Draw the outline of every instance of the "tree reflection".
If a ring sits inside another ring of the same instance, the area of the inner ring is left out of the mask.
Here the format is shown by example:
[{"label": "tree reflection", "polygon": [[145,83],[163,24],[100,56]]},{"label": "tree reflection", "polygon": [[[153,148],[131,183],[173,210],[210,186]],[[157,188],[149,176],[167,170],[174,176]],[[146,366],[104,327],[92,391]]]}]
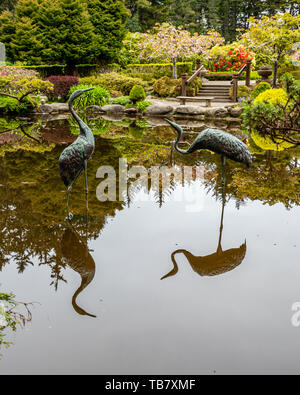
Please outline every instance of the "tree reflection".
[{"label": "tree reflection", "polygon": [[[62,141],[69,143],[70,133],[68,122],[64,121],[42,124],[40,130],[34,132],[32,136],[43,143],[40,143],[23,134],[21,144],[19,139],[0,143],[0,271],[9,264],[15,264],[19,273],[24,272],[27,267],[34,265],[47,265],[51,271],[51,286],[57,290],[60,284],[65,282],[64,271],[69,266],[84,278],[82,288],[91,281],[93,270],[92,257],[88,251],[88,242],[98,238],[105,227],[108,218],[114,217],[119,210],[123,210],[141,188],[138,182],[129,181],[128,190],[128,201],[103,202],[97,201],[96,190],[99,181],[95,177],[98,168],[103,165],[114,166],[118,177],[119,157],[126,158],[129,165],[143,165],[148,170],[153,166],[169,163],[170,153],[170,142],[174,136],[172,130],[167,127],[149,128],[139,135],[132,136],[129,130],[115,123],[107,133],[107,122],[98,124],[105,133],[105,137],[97,136],[95,153],[89,164],[90,168],[88,181],[91,194],[89,204],[89,217],[88,228],[81,214],[85,212],[85,203],[82,197],[84,186],[83,180],[76,185],[70,209],[74,215],[72,232],[65,224],[65,192],[57,171],[57,160],[63,148],[55,142]],[[238,207],[250,200],[258,199],[266,204],[283,203],[287,209],[300,203],[299,188],[299,149],[290,149],[282,152],[255,153],[253,166],[250,171],[231,161],[226,162],[226,200],[233,199]],[[208,193],[222,201],[222,180],[221,163],[216,156],[207,151],[188,156],[174,155],[177,166],[200,165],[205,169],[202,183]],[[178,185],[178,181],[173,181],[167,186],[161,186],[153,196],[161,207]],[[68,242],[74,245],[83,263],[83,270],[78,265],[62,244]],[[241,260],[246,247],[243,243],[237,254]],[[194,138],[186,134],[186,140]]]}]

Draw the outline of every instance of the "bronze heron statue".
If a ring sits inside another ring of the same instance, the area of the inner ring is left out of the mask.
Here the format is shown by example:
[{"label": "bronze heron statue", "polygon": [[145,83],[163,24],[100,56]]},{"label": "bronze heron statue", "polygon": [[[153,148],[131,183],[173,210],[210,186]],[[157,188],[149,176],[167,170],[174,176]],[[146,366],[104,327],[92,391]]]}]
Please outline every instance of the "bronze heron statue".
[{"label": "bronze heron statue", "polygon": [[94,89],[93,87],[81,90],[77,90],[71,95],[68,103],[69,105],[69,109],[73,117],[79,125],[80,132],[78,137],[71,145],[64,149],[59,159],[59,167],[60,175],[67,189],[67,206],[69,202],[69,195],[75,182],[84,169],[85,177],[85,182],[86,200],[88,203],[88,194],[87,171],[87,163],[94,151],[95,145],[94,135],[90,129],[75,112],[73,108],[73,103],[76,98],[88,91]]},{"label": "bronze heron statue", "polygon": [[199,133],[196,138],[187,150],[183,150],[178,147],[178,144],[182,136],[183,132],[182,128],[177,124],[165,118],[165,119],[172,127],[177,132],[178,136],[173,145],[178,152],[182,154],[189,154],[202,149],[206,149],[221,155],[222,167],[222,176],[223,184],[225,184],[224,173],[224,169],[226,158],[228,158],[234,161],[246,164],[248,168],[251,166],[252,162],[251,154],[246,144],[244,143],[236,137],[222,130],[216,129],[208,128]]}]

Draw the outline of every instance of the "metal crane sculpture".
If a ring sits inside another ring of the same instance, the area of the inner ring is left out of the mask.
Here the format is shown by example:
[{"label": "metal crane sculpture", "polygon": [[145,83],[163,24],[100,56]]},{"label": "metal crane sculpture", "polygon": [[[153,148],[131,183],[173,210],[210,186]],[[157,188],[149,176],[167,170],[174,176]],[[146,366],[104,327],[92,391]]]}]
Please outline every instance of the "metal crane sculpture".
[{"label": "metal crane sculpture", "polygon": [[67,189],[67,206],[69,203],[69,195],[75,182],[84,169],[85,177],[85,182],[86,200],[88,203],[88,194],[87,171],[87,163],[94,151],[95,145],[94,135],[90,129],[75,112],[73,108],[73,101],[82,94],[95,88],[92,87],[82,90],[76,90],[71,96],[68,103],[69,105],[69,109],[73,117],[79,125],[80,131],[78,138],[69,146],[63,151],[59,159],[59,169],[61,177]]},{"label": "metal crane sculpture", "polygon": [[209,150],[221,155],[222,167],[222,174],[223,184],[225,184],[224,173],[224,169],[226,158],[228,158],[234,161],[246,164],[248,168],[251,166],[252,160],[251,154],[246,144],[241,141],[236,137],[228,133],[218,129],[213,129],[209,128],[202,131],[196,138],[187,150],[183,150],[178,147],[178,145],[183,133],[182,128],[177,124],[165,118],[165,119],[177,132],[178,136],[174,144],[175,149],[182,154],[190,154],[198,150],[205,149]]}]

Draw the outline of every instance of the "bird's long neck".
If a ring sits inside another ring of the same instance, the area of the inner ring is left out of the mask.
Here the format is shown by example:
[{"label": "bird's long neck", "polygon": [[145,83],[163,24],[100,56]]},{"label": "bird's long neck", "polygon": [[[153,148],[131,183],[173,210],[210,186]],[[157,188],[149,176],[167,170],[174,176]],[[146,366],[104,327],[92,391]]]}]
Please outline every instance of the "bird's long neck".
[{"label": "bird's long neck", "polygon": [[75,119],[79,126],[80,130],[80,135],[82,135],[86,137],[86,132],[87,126],[83,121],[76,113],[73,107],[73,100],[69,101],[69,109],[74,119]]},{"label": "bird's long neck", "polygon": [[176,140],[174,145],[176,150],[180,153],[183,154],[188,154],[189,152],[189,147],[187,150],[183,150],[178,147],[178,144],[182,136],[182,130],[178,128],[175,128],[175,129],[177,132],[178,136]]},{"label": "bird's long neck", "polygon": [[82,279],[80,287],[77,289],[72,298],[72,304],[74,309],[78,314],[82,315],[86,315],[92,317],[96,317],[96,316],[87,312],[79,306],[78,305],[76,300],[78,296],[88,285],[92,280],[94,276],[94,275],[90,276],[82,276]]}]

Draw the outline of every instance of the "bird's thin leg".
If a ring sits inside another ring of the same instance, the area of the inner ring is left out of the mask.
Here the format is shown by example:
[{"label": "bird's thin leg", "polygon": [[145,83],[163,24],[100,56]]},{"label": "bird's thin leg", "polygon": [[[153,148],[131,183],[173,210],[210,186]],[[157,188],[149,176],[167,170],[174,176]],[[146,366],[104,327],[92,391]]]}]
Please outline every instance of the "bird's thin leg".
[{"label": "bird's thin leg", "polygon": [[86,198],[86,202],[87,212],[88,210],[88,188],[87,173],[87,160],[85,160],[84,163],[85,180],[85,186]]},{"label": "bird's thin leg", "polygon": [[223,154],[221,157],[222,165],[222,196],[224,200],[225,194],[225,170],[226,158]]},{"label": "bird's thin leg", "polygon": [[170,162],[171,166],[173,165],[174,161],[174,151],[175,141],[171,141],[171,149]]},{"label": "bird's thin leg", "polygon": [[68,212],[69,200],[69,196],[75,182],[77,180],[80,175],[82,171],[82,168],[75,177],[73,181],[72,181],[68,187],[67,192],[67,210]]}]

